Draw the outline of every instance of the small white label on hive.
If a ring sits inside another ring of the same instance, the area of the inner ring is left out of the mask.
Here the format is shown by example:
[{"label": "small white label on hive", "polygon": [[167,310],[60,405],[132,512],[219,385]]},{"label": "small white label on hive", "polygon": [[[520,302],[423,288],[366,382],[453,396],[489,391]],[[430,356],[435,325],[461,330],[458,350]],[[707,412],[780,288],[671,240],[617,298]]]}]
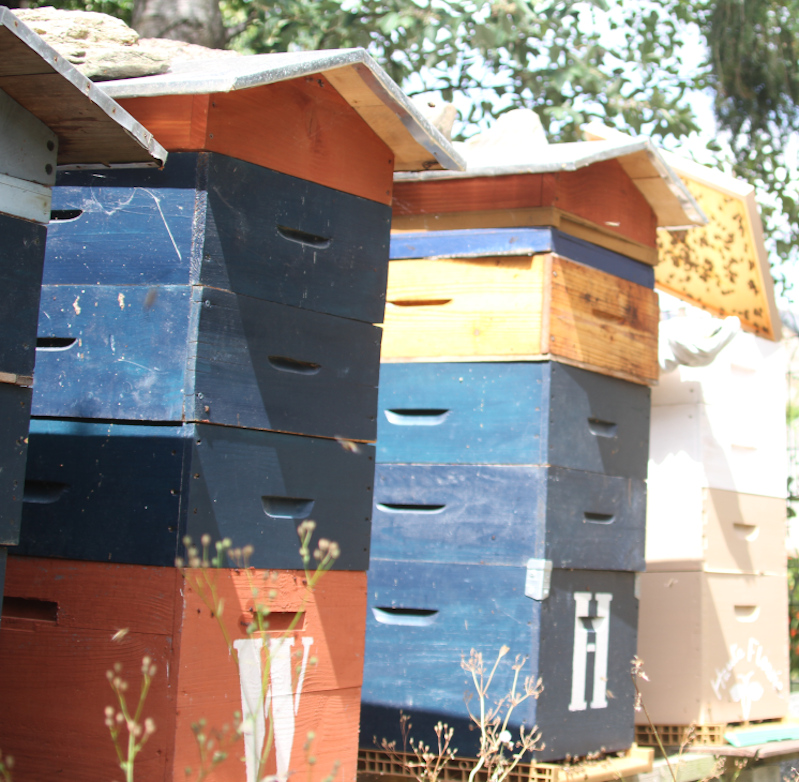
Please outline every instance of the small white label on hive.
[{"label": "small white label on hive", "polygon": [[530,598],[539,601],[547,599],[550,592],[552,565],[551,561],[540,559],[529,559],[527,563],[527,569],[525,585],[525,595]]}]

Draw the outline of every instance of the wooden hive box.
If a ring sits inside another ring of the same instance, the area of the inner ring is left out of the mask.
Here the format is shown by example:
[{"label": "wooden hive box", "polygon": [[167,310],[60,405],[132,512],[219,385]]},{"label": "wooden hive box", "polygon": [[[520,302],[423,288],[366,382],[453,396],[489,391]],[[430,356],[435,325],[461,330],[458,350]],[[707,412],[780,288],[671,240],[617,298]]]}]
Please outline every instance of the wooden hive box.
[{"label": "wooden hive box", "polygon": [[657,338],[658,304],[653,290],[551,254],[529,256],[457,259],[393,261],[390,266],[382,354],[383,362],[428,361],[470,361],[557,360],[642,384],[651,384],[657,381]]},{"label": "wooden hive box", "polygon": [[377,465],[371,551],[373,569],[383,567],[381,560],[524,566],[530,558],[549,560],[553,568],[568,569],[643,571],[646,491],[645,481],[547,466],[511,465]]},{"label": "wooden hive box", "polygon": [[591,472],[642,479],[646,476],[649,434],[650,388],[552,361],[542,362],[386,363],[382,365],[378,401],[378,430],[377,459],[379,463],[458,465],[463,464],[547,464]]},{"label": "wooden hive box", "polygon": [[[785,617],[787,613],[787,584],[785,576],[694,572],[648,572],[641,575],[641,607],[638,651],[650,680],[640,684],[651,719],[657,724],[681,725],[752,721],[783,718],[788,712],[789,674],[788,645]],[[635,721],[644,722],[639,712]]]},{"label": "wooden hive box", "polygon": [[[0,675],[4,700],[0,723],[4,753],[16,757],[16,774],[41,780],[64,774],[71,778],[100,782],[120,775],[103,711],[116,700],[104,673],[120,662],[123,676],[129,683],[129,701],[138,697],[142,657],[147,654],[157,667],[142,715],[154,719],[156,729],[136,761],[136,775],[149,780],[184,781],[187,766],[197,771],[200,757],[191,724],[206,719],[208,735],[232,725],[235,711],[263,713],[258,677],[259,636],[273,648],[271,676],[275,745],[267,770],[285,780],[289,772],[307,777],[309,756],[317,758],[314,770],[325,776],[339,763],[338,778],[353,780],[356,774],[359,707],[363,658],[364,628],[351,620],[365,611],[366,573],[327,573],[309,598],[302,571],[250,571],[252,583],[241,570],[214,571],[219,596],[226,601],[223,622],[243,662],[240,676],[215,618],[196,590],[196,581],[176,569],[9,557],[0,641]],[[229,736],[222,744],[229,756],[208,779],[218,782],[245,779],[245,767],[240,760],[258,741],[255,735],[232,741]],[[248,635],[254,602],[252,582],[259,602],[272,608],[270,631]],[[301,619],[279,648],[273,646],[299,610]],[[42,736],[47,736],[47,751],[42,751]],[[307,750],[309,730],[316,734]],[[254,779],[254,768],[246,776]]]},{"label": "wooden hive box", "polygon": [[689,485],[676,492],[674,483],[657,481],[648,484],[646,567],[647,571],[669,571],[699,570],[710,572],[785,576],[787,568],[785,538],[787,506],[784,498],[746,494],[734,491]]},{"label": "wooden hive box", "polygon": [[34,419],[31,424],[27,480],[19,552],[28,555],[170,567],[184,552],[183,539],[186,534],[197,540],[206,533],[215,541],[229,538],[237,545],[254,545],[253,566],[291,569],[297,564],[297,526],[307,518],[316,521],[319,534],[338,543],[342,553],[335,567],[346,570],[368,569],[374,459],[373,445],[344,449],[333,439],[304,437],[203,424],[176,426],[44,420]]},{"label": "wooden hive box", "polygon": [[740,408],[703,404],[669,405],[653,407],[651,420],[649,477],[652,482],[687,488],[697,486],[769,497],[785,497],[787,484],[786,432],[784,425],[784,408],[765,407],[753,418],[742,416]]},{"label": "wooden hive box", "polygon": [[515,712],[508,728],[517,739],[519,726],[539,727],[546,747],[536,754],[537,759],[558,759],[629,748],[633,740],[633,688],[628,669],[636,646],[638,601],[635,596],[635,574],[629,572],[552,569],[549,589],[543,592],[535,590],[536,570],[510,566],[375,560],[369,574],[369,596],[363,694],[361,747],[374,748],[373,738],[396,740],[401,747],[400,711],[410,716],[413,737],[426,743],[433,741],[433,728],[440,719],[455,729],[452,743],[460,757],[477,757],[479,732],[470,728],[469,710],[480,710],[475,696],[466,702],[473,690],[470,677],[459,664],[474,649],[483,653],[489,670],[501,645],[508,645],[510,652],[499,669],[489,693],[489,704],[510,693],[512,674],[510,666],[517,654],[525,658],[520,681],[526,676],[541,677],[544,689],[539,698],[524,702]]}]

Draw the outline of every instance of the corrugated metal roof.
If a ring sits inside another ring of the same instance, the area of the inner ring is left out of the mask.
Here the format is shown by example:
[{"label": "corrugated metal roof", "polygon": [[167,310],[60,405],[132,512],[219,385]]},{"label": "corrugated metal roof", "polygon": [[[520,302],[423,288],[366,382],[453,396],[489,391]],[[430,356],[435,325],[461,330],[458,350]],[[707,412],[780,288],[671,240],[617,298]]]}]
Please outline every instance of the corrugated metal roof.
[{"label": "corrugated metal roof", "polygon": [[337,50],[267,54],[173,64],[170,73],[105,82],[102,87],[114,98],[130,98],[169,95],[206,94],[248,89],[318,73],[322,73],[394,152],[397,170],[415,170],[429,168],[463,169],[466,163],[446,139],[427,119],[368,53],[362,48]]},{"label": "corrugated metal roof", "polygon": [[4,7],[0,7],[0,50],[4,54],[0,63],[0,89],[58,135],[58,164],[67,166],[75,164],[109,166],[121,165],[158,166],[166,160],[167,153],[148,131],[101,89],[87,78]]}]

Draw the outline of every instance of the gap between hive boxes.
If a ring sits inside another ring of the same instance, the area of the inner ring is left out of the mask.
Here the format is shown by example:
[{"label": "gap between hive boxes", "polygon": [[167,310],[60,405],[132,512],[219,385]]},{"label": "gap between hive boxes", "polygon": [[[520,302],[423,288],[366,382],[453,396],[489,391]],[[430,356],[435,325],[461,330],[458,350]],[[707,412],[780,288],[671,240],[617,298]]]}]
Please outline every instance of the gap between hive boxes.
[{"label": "gap between hive boxes", "polygon": [[[627,752],[617,756],[573,764],[533,763],[519,764],[508,778],[508,782],[605,782],[624,778],[652,771],[655,751],[651,748],[633,746]],[[360,749],[358,756],[358,782],[377,782],[381,780],[395,780],[416,779],[397,758],[406,758],[413,762],[417,758],[411,753],[396,753],[396,758],[389,757],[383,750]],[[466,782],[476,760],[456,757],[445,766],[440,775],[440,782]],[[487,772],[480,772],[476,778],[479,782],[487,782]]]}]

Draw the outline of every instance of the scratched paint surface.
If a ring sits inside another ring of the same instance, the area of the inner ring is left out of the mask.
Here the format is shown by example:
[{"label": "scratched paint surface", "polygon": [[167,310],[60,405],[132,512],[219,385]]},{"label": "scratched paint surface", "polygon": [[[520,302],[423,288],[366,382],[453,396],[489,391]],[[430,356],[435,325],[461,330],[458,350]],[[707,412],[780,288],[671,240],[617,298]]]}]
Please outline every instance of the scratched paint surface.
[{"label": "scratched paint surface", "polygon": [[757,245],[747,204],[742,197],[727,194],[683,175],[685,183],[709,219],[708,225],[684,231],[658,231],[659,263],[656,270],[656,286],[719,316],[738,316],[746,329],[763,336],[773,338],[767,295]]}]

